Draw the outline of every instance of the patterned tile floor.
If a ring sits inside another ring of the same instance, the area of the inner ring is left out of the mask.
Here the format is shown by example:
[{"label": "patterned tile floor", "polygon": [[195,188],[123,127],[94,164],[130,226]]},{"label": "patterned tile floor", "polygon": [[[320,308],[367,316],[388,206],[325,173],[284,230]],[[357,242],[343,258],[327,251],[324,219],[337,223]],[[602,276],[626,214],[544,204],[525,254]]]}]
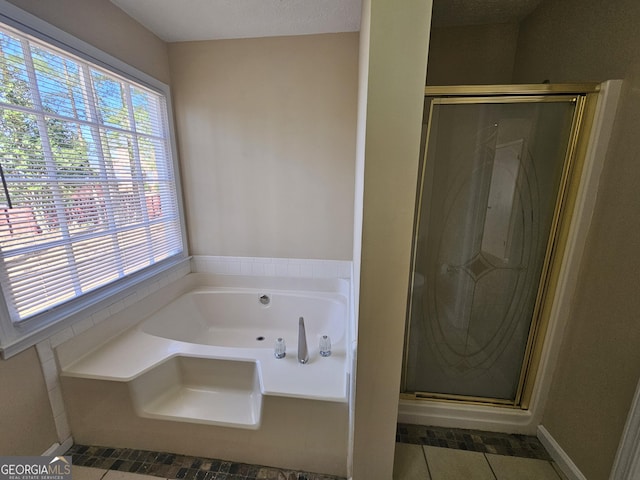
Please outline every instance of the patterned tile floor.
[{"label": "patterned tile floor", "polygon": [[396,441],[402,443],[425,445],[478,452],[544,460],[551,460],[550,456],[536,437],[532,436],[499,433],[462,429],[455,429],[405,424],[397,424]]},{"label": "patterned tile floor", "polygon": [[73,456],[72,465],[140,474],[169,479],[192,480],[345,480],[338,477],[307,472],[293,471],[263,466],[252,465],[208,458],[199,458],[168,453],[129,449],[79,445],[75,445],[65,454]]},{"label": "patterned tile floor", "polygon": [[[106,472],[110,471],[131,473],[168,479],[189,480],[345,480],[339,477],[313,473],[280,469],[271,467],[238,463],[218,459],[193,457],[168,453],[129,449],[79,445],[75,445],[66,453],[73,456],[73,465],[83,467],[88,467]],[[433,468],[441,458],[446,458],[445,451],[437,447],[453,450],[479,453],[489,455],[485,458],[493,465],[503,456],[531,459],[545,463],[531,465],[551,468],[549,455],[536,437],[460,429],[454,429],[404,424],[397,424],[396,442],[401,444],[397,449],[396,458],[397,467],[401,469],[409,465],[413,468],[417,465],[424,469]],[[404,443],[424,446],[424,453],[407,450],[410,446],[402,447]],[[400,452],[402,456],[411,455],[418,456],[409,460],[397,458]],[[561,474],[552,473],[549,478],[562,478]],[[432,476],[421,476],[418,478],[440,478],[432,472]],[[399,478],[413,478],[412,475],[403,475]],[[143,476],[135,480],[144,480]],[[467,461],[465,456],[461,461]]]}]

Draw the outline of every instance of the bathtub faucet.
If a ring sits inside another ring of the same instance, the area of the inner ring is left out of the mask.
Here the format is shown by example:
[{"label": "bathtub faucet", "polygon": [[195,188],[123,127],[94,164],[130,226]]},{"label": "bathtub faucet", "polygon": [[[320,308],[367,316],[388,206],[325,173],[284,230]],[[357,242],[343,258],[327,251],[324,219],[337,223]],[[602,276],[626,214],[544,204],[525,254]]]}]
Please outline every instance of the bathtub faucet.
[{"label": "bathtub faucet", "polygon": [[299,316],[299,324],[298,347],[298,362],[302,364],[306,364],[309,359],[308,351],[306,339],[306,334],[304,322],[304,318]]}]

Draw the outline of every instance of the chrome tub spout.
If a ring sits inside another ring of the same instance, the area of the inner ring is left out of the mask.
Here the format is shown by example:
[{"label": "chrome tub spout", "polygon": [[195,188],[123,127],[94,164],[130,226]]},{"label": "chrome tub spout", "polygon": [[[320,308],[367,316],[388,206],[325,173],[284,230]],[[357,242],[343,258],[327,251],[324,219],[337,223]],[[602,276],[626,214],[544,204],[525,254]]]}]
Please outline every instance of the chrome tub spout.
[{"label": "chrome tub spout", "polygon": [[302,364],[306,364],[309,359],[306,337],[306,334],[304,322],[304,318],[300,316],[299,321],[298,349],[298,362]]}]

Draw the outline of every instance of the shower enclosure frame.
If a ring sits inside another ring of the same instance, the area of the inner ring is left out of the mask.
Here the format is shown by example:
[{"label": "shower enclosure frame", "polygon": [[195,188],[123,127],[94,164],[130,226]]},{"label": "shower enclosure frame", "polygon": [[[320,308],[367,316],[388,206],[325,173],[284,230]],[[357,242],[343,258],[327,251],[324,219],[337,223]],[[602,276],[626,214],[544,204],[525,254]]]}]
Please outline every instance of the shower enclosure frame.
[{"label": "shower enclosure frame", "polygon": [[[424,134],[424,150],[419,161],[418,180],[411,263],[412,267],[408,293],[403,362],[400,397],[404,400],[428,400],[508,407],[525,410],[529,407],[543,348],[543,344],[568,235],[570,221],[578,189],[599,88],[598,84],[543,84],[539,85],[498,85],[425,87],[425,108],[429,107],[427,128]],[[550,234],[547,240],[542,271],[535,295],[535,303],[515,397],[511,400],[464,395],[423,392],[407,392],[407,380],[406,375],[409,359],[410,324],[412,311],[412,297],[417,246],[417,234],[420,223],[420,213],[424,188],[432,110],[431,105],[439,100],[427,104],[427,98],[442,99],[441,103],[454,104],[520,103],[554,101],[573,101],[576,105],[552,218]]]}]

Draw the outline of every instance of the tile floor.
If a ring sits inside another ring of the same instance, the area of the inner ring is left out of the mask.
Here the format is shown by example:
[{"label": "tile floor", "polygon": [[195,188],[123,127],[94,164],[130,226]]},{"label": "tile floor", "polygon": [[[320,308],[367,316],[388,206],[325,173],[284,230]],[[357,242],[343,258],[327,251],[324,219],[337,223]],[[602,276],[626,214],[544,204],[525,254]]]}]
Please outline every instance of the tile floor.
[{"label": "tile floor", "polygon": [[[73,480],[158,480],[157,476],[135,473],[72,465],[72,476]],[[304,474],[273,469],[272,471],[259,473],[259,477],[248,477],[237,474],[219,472],[210,474],[207,478],[214,480],[242,480],[254,478],[268,480],[299,480],[327,478],[333,478],[335,477],[315,476],[308,476]]]},{"label": "tile floor", "polygon": [[346,480],[335,476],[240,463],[211,458],[202,458],[163,452],[99,446],[90,446],[75,444],[64,455],[72,455],[73,473],[73,480],[156,480],[160,479],[177,480]]},{"label": "tile floor", "polygon": [[456,429],[406,424],[398,424],[396,435],[396,448],[393,480],[566,480],[565,476],[553,462],[541,443],[535,436],[509,434],[463,429]]},{"label": "tile floor", "polygon": [[[466,430],[398,424],[393,480],[566,480],[536,437]],[[339,477],[210,459],[184,456],[167,453],[108,447],[75,445],[66,453],[73,456],[73,480],[158,480],[158,478],[184,480],[344,480]]]},{"label": "tile floor", "polygon": [[424,445],[396,443],[395,460],[393,476],[393,480],[567,480],[552,461],[539,459],[519,457]]},{"label": "tile floor", "polygon": [[482,431],[466,429],[458,429],[406,424],[397,424],[396,437],[396,442],[442,447],[486,453],[545,460],[552,460],[539,440],[534,436]]}]

